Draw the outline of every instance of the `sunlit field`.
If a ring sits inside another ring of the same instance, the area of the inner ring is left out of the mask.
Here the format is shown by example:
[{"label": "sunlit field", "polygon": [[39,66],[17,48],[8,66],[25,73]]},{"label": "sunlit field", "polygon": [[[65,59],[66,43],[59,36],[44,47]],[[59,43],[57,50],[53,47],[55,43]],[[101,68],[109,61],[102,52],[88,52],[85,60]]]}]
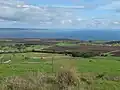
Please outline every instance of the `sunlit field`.
[{"label": "sunlit field", "polygon": [[38,41],[39,44],[28,44],[29,42],[26,44],[18,43],[2,42],[0,46],[0,90],[120,90],[120,53],[119,55],[120,49],[119,44],[116,45],[112,44],[103,44],[106,42],[95,42],[87,41],[89,42],[71,41],[63,41],[51,40],[49,43],[49,40],[44,40],[40,42]]},{"label": "sunlit field", "polygon": [[[1,54],[0,57],[2,57],[1,61],[0,70],[0,74],[1,78],[4,77],[15,76],[19,76],[24,75],[30,72],[39,72],[43,73],[54,74],[64,68],[69,70],[73,68],[76,70],[77,75],[79,75],[81,79],[82,78],[84,77],[86,79],[90,82],[91,82],[90,87],[93,88],[97,88],[94,90],[101,90],[105,89],[112,90],[119,90],[120,88],[120,58],[118,57],[111,57],[113,56],[105,57],[100,57],[84,58],[67,56],[62,54],[54,54],[36,53],[18,53],[16,54]],[[7,60],[12,60],[8,63],[4,63],[5,61],[9,61]]]}]

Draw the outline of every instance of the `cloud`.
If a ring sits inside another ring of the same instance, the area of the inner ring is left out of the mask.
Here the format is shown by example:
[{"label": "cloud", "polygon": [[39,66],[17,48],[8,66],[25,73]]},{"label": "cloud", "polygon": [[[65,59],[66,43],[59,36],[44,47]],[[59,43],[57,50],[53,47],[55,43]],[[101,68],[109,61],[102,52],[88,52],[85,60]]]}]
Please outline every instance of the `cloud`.
[{"label": "cloud", "polygon": [[86,7],[81,5],[77,6],[61,6],[57,5],[59,6],[53,5],[51,6],[47,6],[50,7],[59,8],[72,9],[83,9],[88,7]]},{"label": "cloud", "polygon": [[118,0],[113,0],[112,2],[106,5],[100,7],[97,9],[108,10],[118,12],[120,12],[120,1]]},{"label": "cloud", "polygon": [[[52,6],[38,6],[28,5],[23,2],[12,0],[1,0],[0,3],[0,19],[3,20],[11,21],[22,22],[30,23],[35,24],[48,24],[57,23],[55,22],[59,23],[62,22],[60,21],[68,18],[69,19],[76,16],[71,14],[76,11],[75,10],[79,9],[83,9],[86,7],[82,6],[54,6],[56,5]],[[69,20],[68,23],[73,23]]]},{"label": "cloud", "polygon": [[[35,27],[57,27],[63,28],[61,27],[78,28],[102,28],[114,26],[114,27],[119,24],[117,20],[111,19],[112,17],[111,15],[111,18],[106,18],[104,12],[103,13],[102,17],[97,15],[96,13],[99,12],[100,8],[103,12],[106,9],[115,9],[115,10],[120,7],[118,3],[120,3],[119,1],[114,1],[110,4],[104,5],[103,4],[98,8],[93,10],[93,7],[91,10],[91,6],[86,4],[87,5],[70,6],[54,5],[48,6],[50,5],[37,6],[33,5],[29,5],[21,1],[15,0],[0,0],[0,25],[7,24],[8,21],[9,23],[8,27],[10,25],[16,26],[16,27],[20,25],[21,26],[31,26],[33,25]],[[97,4],[96,4],[92,6],[97,6]],[[108,12],[107,15],[108,13],[110,17],[110,15]],[[91,13],[88,13],[89,12]]]}]

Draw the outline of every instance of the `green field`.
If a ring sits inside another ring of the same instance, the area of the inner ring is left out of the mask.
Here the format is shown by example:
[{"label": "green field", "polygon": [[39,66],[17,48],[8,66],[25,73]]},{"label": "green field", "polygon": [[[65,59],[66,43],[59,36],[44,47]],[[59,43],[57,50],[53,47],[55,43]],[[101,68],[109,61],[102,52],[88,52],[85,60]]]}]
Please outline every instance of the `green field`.
[{"label": "green field", "polygon": [[76,46],[80,44],[74,44],[67,42],[62,42],[55,44],[58,46]]},{"label": "green field", "polygon": [[[77,74],[81,76],[82,77],[84,77],[93,83],[89,86],[94,89],[91,90],[120,90],[120,57],[110,57],[112,56],[104,57],[99,57],[85,58],[81,58],[75,57],[75,58],[68,56],[58,54],[54,54],[36,53],[18,53],[16,54],[0,54],[0,57],[2,57],[1,61],[0,70],[0,75],[1,77],[18,76],[26,74],[30,72],[36,72],[51,73],[51,74],[56,72],[60,70],[61,67],[69,69],[71,68],[75,68],[77,72]],[[106,79],[95,79],[93,78],[100,74],[104,74],[104,77],[108,78]],[[5,61],[9,61],[7,60],[11,60],[12,61],[8,63],[4,63]],[[86,90],[90,90],[92,89],[88,89]]]}]

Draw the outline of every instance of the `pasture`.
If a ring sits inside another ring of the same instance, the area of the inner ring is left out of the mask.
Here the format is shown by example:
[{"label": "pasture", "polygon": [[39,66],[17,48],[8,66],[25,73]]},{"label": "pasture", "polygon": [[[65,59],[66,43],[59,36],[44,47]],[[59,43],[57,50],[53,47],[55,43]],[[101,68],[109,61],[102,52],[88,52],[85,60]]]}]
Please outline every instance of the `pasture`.
[{"label": "pasture", "polygon": [[[51,40],[51,42],[48,40],[40,40],[33,42],[35,41],[28,41],[24,40],[21,42],[21,40],[19,45],[14,43],[10,44],[2,43],[0,47],[1,53],[0,55],[0,90],[115,90],[120,90],[120,52],[120,48],[118,45],[114,45],[110,44],[111,45],[105,44],[85,43],[81,43],[78,41],[72,41],[66,40],[68,41]],[[71,53],[67,54],[66,53],[67,51],[71,52],[75,52],[78,54],[90,52],[94,52],[95,56],[85,58],[79,57],[72,57]],[[74,87],[75,84],[72,81],[76,80],[75,78],[77,78],[77,87],[76,85],[75,88],[63,89],[53,89],[56,85],[55,84],[59,85],[58,86],[62,84],[63,86],[67,84],[65,82],[64,85],[62,81],[68,82],[73,84],[69,87]],[[5,86],[8,85],[6,89],[1,88],[3,86]],[[43,75],[46,80],[45,80],[41,81]],[[41,73],[40,75],[36,74],[34,75],[31,73]],[[40,53],[40,51],[46,51],[46,53]],[[17,89],[11,89],[11,87],[17,87]],[[43,89],[44,83],[47,88]],[[30,43],[39,43],[34,45]],[[56,54],[60,52],[64,52],[60,54]],[[39,84],[40,80],[42,83],[43,84]],[[24,43],[24,42],[28,44],[20,44],[23,43]],[[26,82],[30,84],[23,83]],[[64,77],[64,76],[68,78],[64,78]],[[46,81],[47,79],[49,83]],[[27,85],[32,84],[29,86]],[[17,42],[17,40],[14,41]],[[53,87],[51,88],[48,87]]]},{"label": "pasture", "polygon": [[[53,74],[57,72],[62,68],[69,69],[73,68],[75,69],[77,74],[81,76],[79,77],[83,77],[87,79],[91,82],[92,82],[91,87],[96,89],[86,89],[89,90],[119,90],[120,88],[120,58],[118,57],[114,57],[110,56],[106,57],[100,57],[84,58],[67,56],[60,54],[54,54],[36,53],[30,52],[32,53],[25,53],[7,54],[0,54],[1,60],[0,70],[0,74],[1,78],[4,77],[14,76],[18,76],[26,74],[30,72],[39,72]],[[103,74],[103,75],[102,79],[101,77],[96,79],[94,78],[96,77]],[[12,60],[8,63],[2,63],[9,60]]]}]

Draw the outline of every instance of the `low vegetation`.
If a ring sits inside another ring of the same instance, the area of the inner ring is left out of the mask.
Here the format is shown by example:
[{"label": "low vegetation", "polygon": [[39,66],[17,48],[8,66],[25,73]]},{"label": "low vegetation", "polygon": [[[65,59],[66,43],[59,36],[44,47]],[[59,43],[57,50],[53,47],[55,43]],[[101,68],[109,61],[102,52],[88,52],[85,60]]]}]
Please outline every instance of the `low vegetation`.
[{"label": "low vegetation", "polygon": [[63,70],[59,72],[54,75],[50,75],[36,72],[32,73],[29,73],[29,75],[25,75],[20,77],[20,76],[9,77],[4,79],[2,83],[1,81],[1,89],[4,90],[68,90],[73,88],[74,90],[76,86],[77,88],[78,78],[78,77],[74,75],[75,73],[71,71],[67,70],[69,71],[63,71]]},{"label": "low vegetation", "polygon": [[86,53],[82,52],[84,53],[77,52],[73,52],[71,53],[72,57],[79,57],[88,58],[93,57],[98,55],[96,54],[95,54],[92,52],[84,52]]},{"label": "low vegetation", "polygon": [[[119,53],[120,47],[118,46],[109,46],[98,44],[93,45],[93,42],[89,41],[89,44],[80,44],[78,41],[73,43],[60,42],[56,41],[57,42],[51,42],[55,44],[49,45],[48,41],[45,43],[48,45],[40,45],[20,44],[21,45],[16,44],[11,45],[7,44],[3,45],[1,44],[0,48],[1,52],[0,57],[0,90],[120,90],[120,60]],[[115,56],[118,55],[118,57]]]}]

